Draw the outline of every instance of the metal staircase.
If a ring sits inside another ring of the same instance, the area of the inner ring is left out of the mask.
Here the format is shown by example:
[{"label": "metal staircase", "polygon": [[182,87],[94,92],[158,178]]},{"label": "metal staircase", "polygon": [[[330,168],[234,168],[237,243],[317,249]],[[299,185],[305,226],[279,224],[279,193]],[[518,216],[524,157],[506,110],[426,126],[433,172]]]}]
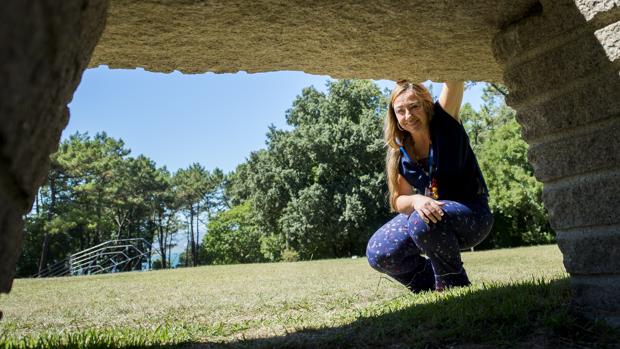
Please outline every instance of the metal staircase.
[{"label": "metal staircase", "polygon": [[[87,275],[115,272],[119,272],[135,270],[143,270],[142,263],[149,260],[150,256],[150,252],[158,254],[158,251],[152,249],[150,243],[142,238],[134,238],[130,239],[120,239],[108,241],[76,253],[71,255],[66,259],[49,266],[43,271],[32,276],[35,277],[51,277],[64,276]],[[147,271],[151,263],[147,263]]]}]

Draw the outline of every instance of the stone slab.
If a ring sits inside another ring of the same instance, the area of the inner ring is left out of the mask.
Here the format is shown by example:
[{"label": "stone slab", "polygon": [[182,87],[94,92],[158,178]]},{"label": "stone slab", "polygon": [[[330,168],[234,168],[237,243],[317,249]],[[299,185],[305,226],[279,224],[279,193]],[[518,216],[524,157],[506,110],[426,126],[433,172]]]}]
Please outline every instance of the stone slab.
[{"label": "stone slab", "polygon": [[107,0],[45,1],[33,1],[9,0],[3,2],[0,14],[0,79],[4,87],[0,90],[0,184],[0,266],[0,292],[9,292],[17,260],[21,251],[22,217],[31,207],[37,188],[44,182],[48,169],[49,155],[57,149],[61,133],[67,122],[69,114],[67,105],[70,101],[105,24],[107,5]]},{"label": "stone slab", "polygon": [[572,275],[571,280],[572,297],[571,304],[572,308],[585,316],[594,320],[603,320],[615,326],[620,326],[620,296],[620,274],[612,275],[600,275],[592,276]]},{"label": "stone slab", "polygon": [[588,24],[580,11],[572,1],[560,0],[546,0],[539,2],[538,7],[534,6],[530,15],[510,24],[493,38],[493,49],[494,55],[498,61],[508,64],[531,51],[538,52],[551,49],[575,32],[588,32]]},{"label": "stone slab", "polygon": [[11,288],[16,269],[15,267],[21,253],[21,246],[23,238],[23,223],[21,219],[21,212],[15,209],[7,199],[0,196],[0,293],[8,293]]},{"label": "stone slab", "polygon": [[615,226],[604,226],[570,230],[557,232],[557,242],[559,247],[563,254],[564,265],[567,271],[572,275],[590,275],[609,274],[611,275],[620,273],[620,249],[614,246],[620,246],[620,225]]},{"label": "stone slab", "polygon": [[565,93],[559,94],[545,101],[524,105],[517,110],[516,118],[521,125],[524,139],[529,142],[542,138],[550,134],[559,134],[566,133],[576,128],[584,127],[594,123],[620,114],[620,76],[616,73],[595,76],[579,88],[568,89]]},{"label": "stone slab", "polygon": [[544,182],[578,174],[614,167],[620,168],[620,121],[620,114],[610,122],[604,123],[599,129],[588,129],[587,133],[576,132],[582,129],[576,129],[572,132],[565,133],[563,138],[530,146],[528,153],[528,160],[533,166],[535,175],[538,180]]},{"label": "stone slab", "polygon": [[507,103],[512,106],[517,106],[527,104],[532,100],[536,104],[536,99],[560,89],[573,87],[580,90],[583,86],[574,86],[580,80],[591,79],[605,72],[611,76],[617,76],[617,70],[610,62],[602,45],[592,33],[585,33],[576,37],[553,50],[543,52],[529,60],[508,67],[504,75],[506,83],[510,90]]},{"label": "stone slab", "polygon": [[494,58],[489,43],[496,33],[509,22],[526,15],[536,0],[499,1],[477,0],[464,2],[459,0],[435,1],[345,1],[259,0],[255,1],[229,0],[202,1],[198,0],[157,1],[113,0],[110,4],[108,23],[89,66],[107,65],[113,68],[143,68],[148,71],[169,72],[176,70],[187,73],[247,71],[251,73],[284,70],[302,71],[313,74],[329,75],[335,78],[409,79],[442,81],[449,79],[465,79],[491,81],[502,81],[501,67]]},{"label": "stone slab", "polygon": [[590,0],[574,0],[575,4],[582,14],[587,21],[591,21],[593,19],[597,16],[600,16],[615,9],[620,8],[620,0],[598,0],[594,1]]},{"label": "stone slab", "polygon": [[545,206],[548,210],[552,228],[556,231],[581,227],[609,225],[620,224],[620,207],[617,203],[620,196],[620,168],[610,171],[602,171],[574,177],[550,184],[546,183],[543,188],[543,199]]},{"label": "stone slab", "polygon": [[610,61],[616,61],[620,59],[620,20],[603,28],[595,31],[595,35],[598,40],[601,44],[607,56]]}]

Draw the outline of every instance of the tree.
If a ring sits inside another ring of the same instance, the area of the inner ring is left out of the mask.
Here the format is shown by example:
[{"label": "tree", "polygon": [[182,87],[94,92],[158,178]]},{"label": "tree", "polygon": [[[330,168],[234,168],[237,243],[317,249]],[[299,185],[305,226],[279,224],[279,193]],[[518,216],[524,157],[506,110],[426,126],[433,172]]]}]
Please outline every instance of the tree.
[{"label": "tree", "polygon": [[495,232],[484,245],[488,247],[507,247],[527,244],[548,243],[555,241],[548,220],[548,214],[542,203],[542,183],[538,182],[533,175],[533,170],[527,159],[527,144],[521,137],[521,129],[515,119],[493,130],[486,144],[481,150],[479,158],[480,164],[490,191],[490,206],[494,214],[495,221],[493,230]]},{"label": "tree", "polygon": [[554,241],[554,234],[549,225],[547,212],[542,203],[542,184],[535,179],[532,168],[527,159],[528,144],[521,138],[521,129],[515,118],[515,112],[505,104],[504,97],[509,93],[504,86],[487,84],[483,91],[483,103],[480,112],[475,112],[467,103],[462,109],[460,115],[477,157],[489,190],[490,198],[489,204],[494,214],[495,222],[489,238],[482,244],[481,248],[509,247],[527,244],[548,243]]},{"label": "tree", "polygon": [[217,214],[208,224],[208,233],[204,238],[201,252],[205,257],[206,261],[211,264],[249,263],[265,261],[261,252],[260,230],[253,217],[251,203],[247,201],[242,204],[233,207],[229,210]]},{"label": "tree", "polygon": [[155,179],[158,184],[156,188],[151,194],[151,204],[153,214],[152,219],[154,220],[156,229],[156,238],[158,246],[158,252],[161,258],[160,263],[160,268],[166,268],[170,267],[170,250],[173,246],[172,239],[174,234],[179,230],[181,225],[178,219],[179,208],[172,185],[172,177],[169,171],[164,167],[157,169]]},{"label": "tree", "polygon": [[61,143],[57,152],[51,156],[51,164],[47,182],[38,192],[35,209],[26,218],[26,245],[19,266],[20,277],[43,271],[56,262],[64,259],[70,254],[107,240],[119,238],[142,238],[151,244],[157,234],[160,239],[159,252],[165,260],[172,243],[172,235],[178,230],[176,216],[178,211],[169,173],[164,169],[157,169],[155,163],[145,156],[132,157],[122,141],[109,137],[103,132],[91,137],[87,134],[76,133]]},{"label": "tree", "polygon": [[271,248],[282,242],[282,250],[297,251],[302,259],[347,256],[364,253],[367,239],[388,217],[384,171],[384,149],[382,141],[382,120],[385,110],[385,97],[373,82],[361,80],[341,80],[328,83],[328,93],[324,94],[311,87],[303,89],[286,114],[287,123],[294,128],[290,131],[281,130],[271,127],[267,135],[267,149],[254,152],[245,164],[240,165],[227,181],[226,194],[233,206],[250,199],[257,220],[262,228],[261,234],[264,252],[272,256],[278,255]]},{"label": "tree", "polygon": [[173,183],[179,208],[185,215],[188,228],[188,253],[185,254],[191,257],[185,259],[185,263],[190,263],[194,266],[199,265],[199,246],[200,236],[199,227],[201,222],[201,214],[206,212],[208,217],[214,212],[220,209],[222,205],[222,187],[224,180],[223,172],[217,168],[211,173],[198,163],[194,163],[186,169],[181,169],[176,172],[173,178]]}]

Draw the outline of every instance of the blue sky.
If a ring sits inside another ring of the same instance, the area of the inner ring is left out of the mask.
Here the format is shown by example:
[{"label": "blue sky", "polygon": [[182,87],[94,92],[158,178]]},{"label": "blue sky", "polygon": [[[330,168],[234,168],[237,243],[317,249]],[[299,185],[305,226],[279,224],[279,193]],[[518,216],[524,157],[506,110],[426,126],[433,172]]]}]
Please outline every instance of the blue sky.
[{"label": "blue sky", "polygon": [[[87,132],[91,135],[104,130],[111,137],[122,139],[135,157],[141,153],[154,160],[159,167],[166,166],[171,172],[197,162],[211,170],[218,167],[227,172],[231,171],[246,159],[250,152],[265,147],[265,135],[270,124],[286,129],[285,112],[303,88],[312,85],[319,90],[326,91],[325,84],[330,77],[305,74],[301,72],[289,72],[218,74],[213,73],[186,75],[176,72],[168,74],[147,72],[141,69],[128,70],[112,69],[104,66],[86,70],[69,106],[71,115],[69,123],[63,133],[63,139],[76,132]],[[481,102],[482,83],[465,92],[464,103],[469,102],[477,111]],[[383,80],[375,82],[382,88],[392,88],[395,82]],[[441,84],[434,84],[434,93],[439,94]]]}]

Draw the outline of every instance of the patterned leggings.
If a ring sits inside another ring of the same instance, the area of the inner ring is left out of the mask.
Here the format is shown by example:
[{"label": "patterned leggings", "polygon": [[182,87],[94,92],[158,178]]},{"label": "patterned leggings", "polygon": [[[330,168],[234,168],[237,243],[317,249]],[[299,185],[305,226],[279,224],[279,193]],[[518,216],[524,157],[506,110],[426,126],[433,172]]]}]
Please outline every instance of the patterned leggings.
[{"label": "patterned leggings", "polygon": [[[399,214],[379,229],[369,240],[366,253],[370,266],[379,271],[389,275],[415,292],[426,290],[442,290],[449,287],[470,285],[470,283],[461,260],[460,250],[470,248],[482,242],[490,232],[494,220],[485,196],[476,200],[459,202],[447,200],[439,200],[446,203],[442,207],[444,214],[441,220],[435,223],[429,220],[427,225],[415,210],[410,216]],[[428,258],[421,257],[421,253],[425,254]]]}]

